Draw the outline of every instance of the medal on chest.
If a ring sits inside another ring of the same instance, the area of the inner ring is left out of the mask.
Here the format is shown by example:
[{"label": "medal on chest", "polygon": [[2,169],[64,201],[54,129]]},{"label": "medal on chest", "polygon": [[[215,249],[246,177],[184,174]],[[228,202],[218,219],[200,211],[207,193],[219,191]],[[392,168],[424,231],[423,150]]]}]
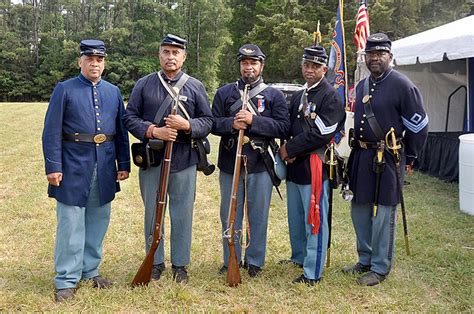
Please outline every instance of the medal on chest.
[{"label": "medal on chest", "polygon": [[310,101],[306,107],[305,105],[304,112],[304,116],[307,117],[310,115],[310,109],[312,104]]},{"label": "medal on chest", "polygon": [[257,103],[257,108],[258,112],[262,113],[265,109],[265,100],[262,98],[258,98]]},{"label": "medal on chest", "polygon": [[309,107],[310,109],[310,117],[312,120],[316,119],[317,116],[316,111],[316,105],[312,103],[311,102]]}]

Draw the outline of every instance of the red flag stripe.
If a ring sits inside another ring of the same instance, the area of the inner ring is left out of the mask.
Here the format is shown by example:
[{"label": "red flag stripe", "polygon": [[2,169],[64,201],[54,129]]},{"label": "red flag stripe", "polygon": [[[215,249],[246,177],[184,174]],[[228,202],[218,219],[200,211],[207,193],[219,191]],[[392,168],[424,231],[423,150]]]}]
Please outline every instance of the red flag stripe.
[{"label": "red flag stripe", "polygon": [[367,38],[370,34],[369,25],[369,20],[368,13],[366,9],[365,5],[361,5],[358,11],[358,12],[356,20],[356,26],[354,34],[354,42],[356,46],[358,51],[361,50],[365,49],[366,42]]}]

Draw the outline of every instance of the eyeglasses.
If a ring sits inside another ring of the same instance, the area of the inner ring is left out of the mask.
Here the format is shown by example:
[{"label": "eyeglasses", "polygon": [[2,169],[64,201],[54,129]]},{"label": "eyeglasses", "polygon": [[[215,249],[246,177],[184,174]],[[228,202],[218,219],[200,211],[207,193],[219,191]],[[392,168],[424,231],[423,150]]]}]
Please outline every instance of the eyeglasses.
[{"label": "eyeglasses", "polygon": [[376,57],[378,58],[383,57],[389,54],[387,53],[389,52],[383,51],[368,51],[370,52],[366,52],[365,55],[370,58],[374,58]]}]

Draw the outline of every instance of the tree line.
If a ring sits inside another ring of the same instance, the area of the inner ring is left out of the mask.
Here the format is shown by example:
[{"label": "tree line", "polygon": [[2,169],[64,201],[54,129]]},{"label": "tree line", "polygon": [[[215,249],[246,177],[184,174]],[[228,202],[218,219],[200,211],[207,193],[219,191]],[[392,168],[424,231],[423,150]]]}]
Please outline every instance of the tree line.
[{"label": "tree line", "polygon": [[[88,38],[100,39],[105,42],[108,54],[104,78],[119,86],[125,98],[129,95],[137,79],[159,69],[158,51],[161,40],[165,34],[172,33],[188,39],[188,56],[185,65],[186,72],[202,81],[211,95],[218,86],[238,78],[236,52],[242,44],[250,42],[258,44],[267,55],[264,76],[267,82],[301,82],[299,65],[303,48],[313,43],[313,33],[319,20],[321,24],[322,44],[329,51],[339,0],[101,0],[0,0],[0,101],[48,101],[51,92],[57,82],[74,76],[78,74],[77,60],[80,40]],[[469,14],[473,2],[467,0],[370,0],[369,4],[370,26],[371,32],[385,31],[395,40],[452,21]],[[347,50],[348,74],[353,73],[355,65],[355,48],[352,41],[359,1],[345,0],[344,5],[344,21]]]}]

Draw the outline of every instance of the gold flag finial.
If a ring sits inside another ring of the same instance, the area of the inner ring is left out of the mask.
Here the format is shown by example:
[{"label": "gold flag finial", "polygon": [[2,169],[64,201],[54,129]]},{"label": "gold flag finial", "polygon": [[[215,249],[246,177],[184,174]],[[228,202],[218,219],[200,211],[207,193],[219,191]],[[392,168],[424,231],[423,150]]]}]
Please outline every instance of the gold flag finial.
[{"label": "gold flag finial", "polygon": [[314,43],[315,46],[319,45],[319,44],[322,40],[320,29],[320,21],[318,20],[317,24],[317,28],[316,32],[313,33],[313,37]]}]

